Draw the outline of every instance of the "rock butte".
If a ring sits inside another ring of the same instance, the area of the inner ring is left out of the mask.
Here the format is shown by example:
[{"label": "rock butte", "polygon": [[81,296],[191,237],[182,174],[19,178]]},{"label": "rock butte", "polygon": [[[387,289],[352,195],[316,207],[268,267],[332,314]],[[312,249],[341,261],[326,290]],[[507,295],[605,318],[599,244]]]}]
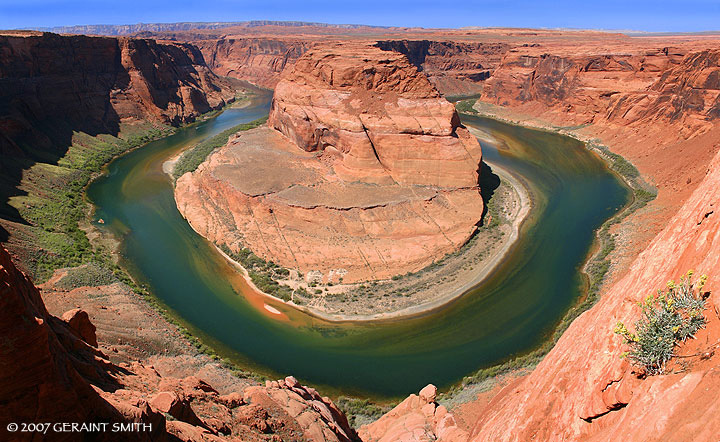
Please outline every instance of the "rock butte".
[{"label": "rock butte", "polygon": [[178,207],[195,230],[212,241],[227,244],[232,250],[246,247],[263,258],[315,278],[342,277],[344,282],[383,279],[423,268],[448,253],[458,250],[473,234],[484,210],[478,182],[482,156],[479,142],[460,124],[456,111],[404,55],[367,44],[341,44],[308,50],[277,84],[267,127],[239,134],[224,147],[212,154],[195,172],[178,178],[175,193]]}]

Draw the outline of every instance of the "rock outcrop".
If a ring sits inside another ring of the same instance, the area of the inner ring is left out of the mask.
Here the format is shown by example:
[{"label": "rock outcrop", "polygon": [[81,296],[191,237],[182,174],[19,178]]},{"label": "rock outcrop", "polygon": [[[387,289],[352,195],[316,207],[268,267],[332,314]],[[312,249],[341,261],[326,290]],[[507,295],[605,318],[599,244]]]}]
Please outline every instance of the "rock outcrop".
[{"label": "rock outcrop", "polygon": [[268,124],[281,132],[301,148],[309,152],[331,150],[336,151],[343,161],[334,167],[337,174],[348,182],[357,179],[368,182],[426,185],[445,187],[476,187],[478,182],[478,170],[481,156],[479,144],[460,124],[454,108],[403,55],[392,51],[383,51],[371,46],[345,44],[313,49],[300,59],[276,86]]},{"label": "rock outcrop", "polygon": [[[610,288],[595,306],[575,320],[553,349],[533,372],[519,385],[512,385],[484,410],[473,432],[473,441],[494,440],[616,440],[618,433],[626,440],[714,440],[720,432],[720,422],[717,418],[720,364],[720,319],[718,312],[717,290],[720,273],[720,219],[717,207],[720,202],[720,153],[707,166],[705,178],[647,249],[639,256],[625,276]],[[707,327],[675,351],[683,358],[670,374],[639,379],[630,366],[620,356],[626,349],[619,337],[612,332],[618,320],[631,325],[640,313],[639,302],[672,279],[676,280],[689,269],[708,275],[709,281],[705,289],[710,295],[706,312]]]},{"label": "rock outcrop", "polygon": [[513,46],[504,42],[459,42],[443,40],[383,40],[376,43],[382,50],[392,50],[406,55],[410,61],[426,74],[435,87],[445,95],[463,95],[476,94],[482,91],[484,81],[491,76],[505,54]]},{"label": "rock outcrop", "polygon": [[607,116],[608,120],[621,122],[628,125],[661,122],[669,122],[678,127],[683,138],[689,138],[708,130],[720,116],[720,49],[708,49],[702,51],[690,52],[678,62],[675,54],[676,64],[667,63],[659,78],[646,90],[632,95],[621,95],[611,106]]},{"label": "rock outcrop", "polygon": [[[557,121],[584,123],[595,122],[608,117],[616,117],[609,112],[617,103],[626,100],[629,94],[644,94],[663,74],[681,61],[687,50],[682,48],[629,48],[625,50],[614,48],[591,46],[583,48],[576,46],[554,48],[542,45],[515,48],[508,51],[491,77],[486,81],[482,100],[506,106],[517,107],[523,105],[541,105],[559,115]],[[554,115],[545,117],[552,119]]]},{"label": "rock outcrop", "polygon": [[292,65],[314,42],[310,40],[278,37],[274,38],[242,37],[230,37],[209,40],[197,40],[193,42],[202,52],[208,65],[216,74],[244,80],[261,87],[272,89],[280,79],[280,75],[287,65]]},{"label": "rock outcrop", "polygon": [[[7,251],[0,247],[0,366],[0,439],[5,440],[36,440],[36,432],[7,432],[7,423],[107,423],[146,424],[141,431],[122,432],[122,440],[238,441],[245,442],[299,440],[318,442],[349,442],[357,440],[356,434],[341,411],[326,397],[320,396],[314,389],[302,386],[293,377],[222,394],[195,375],[182,378],[162,376],[153,367],[139,361],[115,366],[92,342],[95,328],[82,310],[70,310],[61,320],[48,313],[38,290],[26,276],[16,268]],[[85,436],[102,441],[118,441],[118,433],[110,431],[80,432],[59,432],[51,428],[42,440],[76,440]]]},{"label": "rock outcrop", "polygon": [[146,121],[176,125],[192,121],[202,113],[220,107],[234,97],[234,89],[208,69],[198,48],[186,43],[158,43],[153,40],[78,36],[63,36],[47,33],[15,33],[0,35],[0,76],[3,86],[0,92],[0,152],[43,150],[68,148],[73,130],[94,135],[105,133],[115,135],[119,133],[121,122]]},{"label": "rock outcrop", "polygon": [[345,282],[386,278],[422,268],[464,244],[474,232],[483,212],[483,204],[478,185],[481,149],[475,138],[461,125],[452,104],[448,103],[404,55],[363,44],[348,44],[311,49],[283,77],[276,89],[268,124],[273,129],[260,128],[239,135],[207,159],[196,171],[177,180],[176,193],[177,206],[197,232],[215,242],[224,243],[234,250],[246,247],[265,259],[328,282],[341,276]]},{"label": "rock outcrop", "polygon": [[443,406],[435,403],[437,388],[431,384],[422,389],[419,394],[410,396],[390,411],[374,422],[361,428],[358,433],[364,442],[410,442],[417,441],[458,442],[467,440],[469,434],[458,426],[453,415]]}]

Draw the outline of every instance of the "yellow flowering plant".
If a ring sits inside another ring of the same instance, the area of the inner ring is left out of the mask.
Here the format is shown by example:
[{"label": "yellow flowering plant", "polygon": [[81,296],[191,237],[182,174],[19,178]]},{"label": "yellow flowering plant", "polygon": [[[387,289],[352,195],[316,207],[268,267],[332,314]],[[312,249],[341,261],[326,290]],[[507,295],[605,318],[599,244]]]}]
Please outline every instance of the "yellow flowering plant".
[{"label": "yellow flowering plant", "polygon": [[616,324],[614,332],[623,337],[625,343],[630,347],[629,351],[623,353],[622,357],[627,357],[634,365],[642,367],[649,376],[665,373],[666,364],[674,355],[673,351],[676,345],[695,335],[697,331],[705,326],[706,321],[704,316],[705,302],[702,290],[707,280],[707,275],[702,275],[697,282],[692,281],[694,272],[690,270],[676,282],[672,280],[666,284],[666,291],[658,290],[657,294],[647,296],[639,305],[642,310],[642,316],[634,325],[635,333],[630,332],[621,321]]}]

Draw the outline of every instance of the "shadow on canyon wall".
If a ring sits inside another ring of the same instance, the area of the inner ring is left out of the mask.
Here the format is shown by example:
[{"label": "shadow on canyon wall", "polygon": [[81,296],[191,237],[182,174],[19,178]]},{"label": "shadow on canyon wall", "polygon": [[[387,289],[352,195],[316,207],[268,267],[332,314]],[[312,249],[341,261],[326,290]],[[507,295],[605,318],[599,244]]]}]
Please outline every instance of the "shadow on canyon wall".
[{"label": "shadow on canyon wall", "polygon": [[484,206],[481,220],[478,224],[478,227],[483,226],[486,221],[486,215],[488,211],[488,205],[497,189],[500,185],[501,181],[499,176],[493,172],[491,167],[486,162],[482,161],[480,167],[480,172],[478,182],[480,188]]},{"label": "shadow on canyon wall", "polygon": [[[39,35],[0,35],[0,172],[0,218],[18,223],[27,224],[17,209],[8,204],[12,197],[27,194],[19,187],[25,172],[38,162],[56,166],[73,144],[73,135],[81,132],[94,137],[103,134],[119,136],[123,120],[149,120],[174,125],[192,121],[195,115],[212,110],[204,91],[220,92],[221,88],[204,78],[207,73],[198,71],[206,67],[201,53],[195,46],[159,44],[152,40],[141,40],[79,36],[67,36],[46,33]],[[8,241],[7,230],[1,229],[0,242]]]}]

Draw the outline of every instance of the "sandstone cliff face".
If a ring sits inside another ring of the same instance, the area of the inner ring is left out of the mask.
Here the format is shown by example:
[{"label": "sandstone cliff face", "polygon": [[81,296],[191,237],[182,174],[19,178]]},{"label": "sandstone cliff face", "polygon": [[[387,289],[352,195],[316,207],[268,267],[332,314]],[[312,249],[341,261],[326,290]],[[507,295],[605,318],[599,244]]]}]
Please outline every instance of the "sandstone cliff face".
[{"label": "sandstone cliff face", "polygon": [[268,125],[276,130],[261,128],[241,134],[211,156],[194,172],[178,179],[175,193],[178,207],[196,231],[210,240],[228,245],[234,251],[246,246],[259,256],[288,268],[298,269],[308,278],[336,282],[341,276],[345,282],[382,279],[420,269],[462,246],[474,232],[483,212],[483,203],[478,186],[478,173],[482,155],[479,144],[460,123],[454,109],[402,54],[384,51],[372,46],[356,44],[309,50],[277,86]]},{"label": "sandstone cliff face", "polygon": [[503,42],[467,42],[416,40],[384,40],[378,41],[377,46],[384,50],[392,50],[406,55],[411,62],[426,74],[435,87],[445,95],[463,95],[474,94],[482,91],[484,81],[492,75],[495,69],[500,63],[503,56],[512,46]]},{"label": "sandstone cliff face", "polygon": [[285,67],[294,63],[312,45],[311,41],[298,39],[278,38],[229,37],[215,40],[198,40],[193,42],[202,52],[209,67],[218,75],[227,76],[247,81],[258,86],[271,89],[275,87]]},{"label": "sandstone cliff face", "polygon": [[[717,315],[717,291],[720,272],[720,219],[717,212],[720,201],[720,153],[708,166],[704,180],[651,244],[637,259],[623,278],[609,289],[596,306],[576,319],[546,358],[520,385],[513,385],[485,409],[473,432],[473,441],[490,440],[616,440],[620,433],[625,440],[714,440],[720,432],[720,422],[716,417],[719,405],[716,399],[720,385],[717,374],[720,367],[720,319]],[[698,336],[679,347],[678,352],[683,358],[671,374],[639,380],[619,355],[626,349],[612,330],[618,320],[631,325],[639,315],[638,302],[672,279],[676,279],[689,269],[709,275],[710,284],[705,288],[711,293],[705,313],[709,325]]]},{"label": "sandstone cliff face", "polygon": [[0,135],[1,151],[43,149],[62,149],[68,146],[73,131],[81,131],[93,135],[101,133],[118,134],[120,122],[146,120],[175,125],[192,121],[202,113],[221,106],[234,97],[234,91],[206,67],[200,50],[189,44],[160,44],[152,40],[75,36],[31,33],[27,35],[0,35]]},{"label": "sandstone cliff face", "polygon": [[509,50],[498,67],[487,81],[483,93],[483,100],[506,106],[515,106],[526,103],[535,102],[563,113],[566,119],[574,119],[580,122],[591,122],[595,117],[602,118],[606,116],[610,106],[625,94],[643,91],[650,87],[661,74],[679,62],[684,54],[683,49],[663,48],[640,51],[636,49],[629,53],[612,49],[595,48],[584,55],[579,48],[561,48],[554,50],[545,46],[537,47],[528,46]]},{"label": "sandstone cliff face", "polygon": [[300,59],[276,87],[268,123],[306,151],[335,150],[342,158],[342,163],[335,168],[337,174],[349,181],[354,178],[381,183],[432,185],[443,187],[475,187],[478,181],[478,167],[481,157],[479,143],[461,126],[453,105],[445,100],[424,76],[401,54],[364,45],[338,45],[313,49]]},{"label": "sandstone cliff face", "polygon": [[564,48],[553,52],[551,48],[516,48],[509,51],[491,77],[486,82],[482,97],[483,101],[510,107],[527,114],[539,116],[545,120],[559,125],[592,124],[594,133],[600,134],[604,131],[623,131],[629,133],[654,126],[666,128],[669,124],[674,130],[661,141],[651,143],[657,145],[690,138],[706,132],[711,129],[719,114],[718,91],[718,48],[694,51],[689,47],[634,48],[624,51],[611,49],[593,48],[586,54],[577,54],[578,48]]},{"label": "sandstone cliff face", "polygon": [[645,91],[632,95],[622,95],[611,105],[607,118],[612,121],[619,121],[625,124],[649,124],[665,121],[679,127],[684,138],[688,138],[707,131],[720,116],[720,50],[716,49],[688,53],[679,63],[670,66],[662,72],[659,78]]},{"label": "sandstone cliff face", "polygon": [[[243,441],[263,441],[305,440],[317,442],[349,442],[358,439],[344,415],[327,397],[320,396],[314,389],[302,386],[293,377],[222,394],[196,376],[181,378],[162,376],[152,367],[138,361],[118,366],[113,364],[96,348],[95,329],[84,311],[76,309],[67,312],[61,320],[49,314],[37,289],[15,266],[6,250],[0,246],[0,334],[2,341],[0,356],[0,437],[4,440],[36,440],[33,433],[7,433],[6,423],[39,422],[119,422],[152,424],[152,431],[122,433],[122,440]],[[79,433],[60,433],[50,430],[42,440],[77,440]],[[93,440],[118,440],[117,433],[107,432],[91,433]]]}]

